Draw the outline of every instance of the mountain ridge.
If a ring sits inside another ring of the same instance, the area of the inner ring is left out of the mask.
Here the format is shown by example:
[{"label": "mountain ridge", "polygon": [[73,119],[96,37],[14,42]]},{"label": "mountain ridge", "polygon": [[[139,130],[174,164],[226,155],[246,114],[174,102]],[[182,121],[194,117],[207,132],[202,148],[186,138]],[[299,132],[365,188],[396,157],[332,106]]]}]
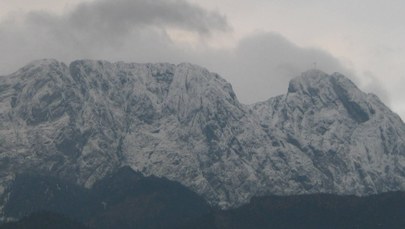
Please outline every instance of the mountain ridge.
[{"label": "mountain ridge", "polygon": [[217,74],[192,64],[142,64],[88,60],[73,61],[69,66],[55,60],[41,60],[28,65],[13,74],[0,78],[0,140],[0,183],[3,202],[7,201],[5,190],[17,173],[32,170],[46,174],[51,173],[89,188],[96,182],[121,166],[128,166],[147,175],[153,175],[177,181],[197,192],[213,205],[228,208],[246,203],[253,196],[271,194],[331,193],[365,195],[387,191],[405,190],[405,127],[401,119],[387,108],[377,97],[361,92],[350,80],[339,74],[328,75],[318,70],[311,70],[292,80],[286,94],[251,105],[241,104],[232,90],[232,86]]}]

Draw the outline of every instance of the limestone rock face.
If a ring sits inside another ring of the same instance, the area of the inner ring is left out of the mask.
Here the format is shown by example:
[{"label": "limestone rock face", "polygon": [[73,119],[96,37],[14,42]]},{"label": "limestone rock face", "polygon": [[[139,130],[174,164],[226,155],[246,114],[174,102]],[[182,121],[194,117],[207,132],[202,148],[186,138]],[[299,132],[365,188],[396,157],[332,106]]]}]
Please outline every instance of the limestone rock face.
[{"label": "limestone rock face", "polygon": [[1,207],[7,200],[6,187],[12,182],[16,174],[30,172],[52,175],[90,188],[95,182],[124,166],[128,166],[146,175],[155,175],[177,181],[197,192],[212,204],[225,208],[246,203],[252,196],[267,194],[331,193],[364,195],[395,190],[405,190],[405,126],[399,117],[388,109],[376,96],[362,92],[348,79],[337,73],[330,75],[314,70],[306,72],[291,81],[286,94],[250,106],[239,103],[230,84],[216,74],[197,66],[189,64],[141,64],[85,60],[74,61],[69,66],[54,60],[42,60],[33,62],[10,75],[0,77],[0,179]]}]

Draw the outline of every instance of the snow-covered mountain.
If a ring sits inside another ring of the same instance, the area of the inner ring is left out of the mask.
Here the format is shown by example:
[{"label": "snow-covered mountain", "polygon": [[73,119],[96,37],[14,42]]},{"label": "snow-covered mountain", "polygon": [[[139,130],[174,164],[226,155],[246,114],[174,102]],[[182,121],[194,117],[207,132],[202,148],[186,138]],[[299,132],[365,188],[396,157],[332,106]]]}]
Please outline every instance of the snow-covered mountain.
[{"label": "snow-covered mountain", "polygon": [[306,72],[291,81],[287,94],[249,106],[239,103],[230,84],[216,74],[194,65],[110,63],[103,61],[81,60],[73,62],[68,66],[55,60],[39,60],[26,66],[11,75],[0,77],[0,191],[3,204],[7,199],[7,187],[18,173],[32,172],[56,176],[89,187],[99,180],[121,167],[128,166],[147,175],[155,175],[178,181],[200,194],[212,204],[225,208],[242,204],[255,195],[315,193],[321,192],[364,195],[392,190],[405,190],[405,126],[399,117],[388,109],[376,96],[361,92],[350,80],[339,74],[328,75],[316,70]]}]

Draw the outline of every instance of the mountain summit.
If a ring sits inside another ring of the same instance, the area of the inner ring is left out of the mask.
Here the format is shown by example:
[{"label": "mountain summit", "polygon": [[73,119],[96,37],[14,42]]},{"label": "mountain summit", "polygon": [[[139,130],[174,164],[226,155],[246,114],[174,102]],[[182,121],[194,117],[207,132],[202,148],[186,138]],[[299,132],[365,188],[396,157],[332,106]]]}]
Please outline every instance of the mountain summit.
[{"label": "mountain summit", "polygon": [[69,66],[54,60],[42,60],[31,63],[12,74],[0,78],[0,182],[1,206],[7,201],[8,188],[17,174],[29,172],[54,176],[90,188],[93,184],[122,167],[127,166],[146,175],[153,175],[177,181],[197,192],[212,204],[225,208],[237,206],[257,195],[274,194],[331,193],[364,195],[396,190],[405,190],[405,126],[399,117],[388,109],[376,96],[362,92],[347,78],[337,73],[329,75],[317,70],[311,70],[292,80],[286,94],[250,106],[239,103],[230,84],[216,74],[197,66],[189,64],[141,64],[85,60],[74,61]]}]

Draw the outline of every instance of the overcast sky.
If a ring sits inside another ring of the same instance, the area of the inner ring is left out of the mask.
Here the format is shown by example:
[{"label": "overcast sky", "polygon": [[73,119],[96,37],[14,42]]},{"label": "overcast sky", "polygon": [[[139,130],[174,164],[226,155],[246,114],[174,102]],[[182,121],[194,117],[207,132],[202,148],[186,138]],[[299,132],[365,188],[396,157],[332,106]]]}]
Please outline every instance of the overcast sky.
[{"label": "overcast sky", "polygon": [[399,0],[384,1],[380,0],[249,0],[83,0],[0,0],[0,75],[9,74],[34,59],[54,58],[68,63],[73,60],[87,58],[134,62],[169,62],[173,63],[188,62],[198,64],[218,73],[231,82],[241,102],[252,103],[283,93],[287,90],[288,81],[311,67],[315,61],[318,68],[328,73],[341,72],[357,83],[361,89],[376,94],[405,120],[405,26],[405,1]]}]

